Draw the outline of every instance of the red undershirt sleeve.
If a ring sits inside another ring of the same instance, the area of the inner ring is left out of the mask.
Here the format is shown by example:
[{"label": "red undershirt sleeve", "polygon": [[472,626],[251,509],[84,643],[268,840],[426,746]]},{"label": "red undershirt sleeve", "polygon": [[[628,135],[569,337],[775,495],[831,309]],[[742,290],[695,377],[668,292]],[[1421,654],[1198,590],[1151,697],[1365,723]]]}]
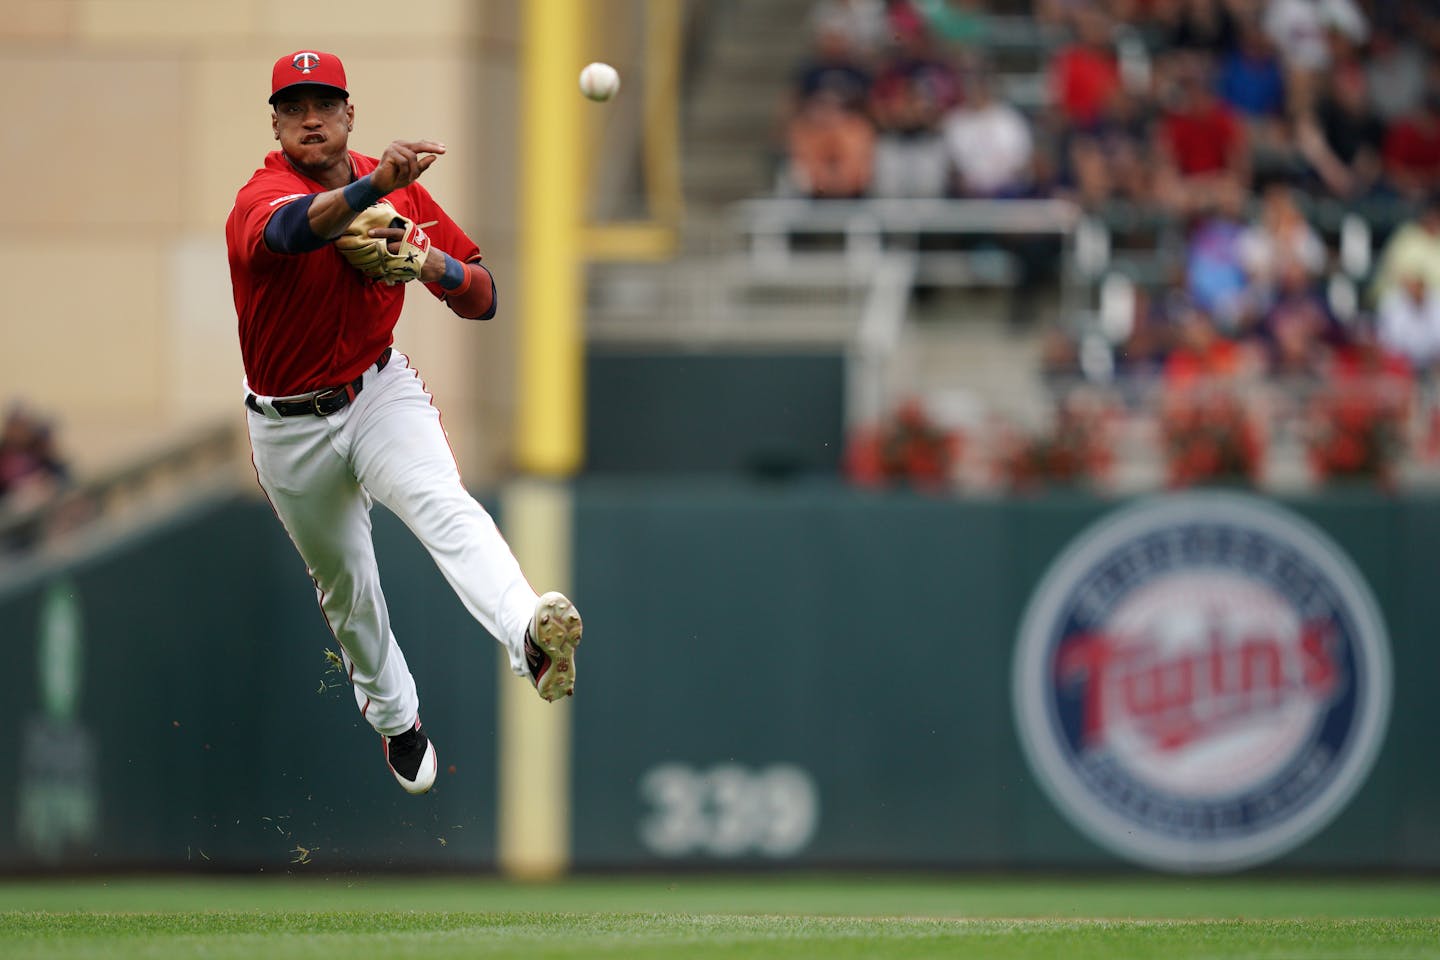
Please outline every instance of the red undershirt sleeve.
[{"label": "red undershirt sleeve", "polygon": [[459,316],[469,319],[489,319],[495,315],[496,293],[493,277],[486,268],[476,261],[464,264],[465,278],[460,287],[454,290],[444,291],[444,299],[448,307]]}]

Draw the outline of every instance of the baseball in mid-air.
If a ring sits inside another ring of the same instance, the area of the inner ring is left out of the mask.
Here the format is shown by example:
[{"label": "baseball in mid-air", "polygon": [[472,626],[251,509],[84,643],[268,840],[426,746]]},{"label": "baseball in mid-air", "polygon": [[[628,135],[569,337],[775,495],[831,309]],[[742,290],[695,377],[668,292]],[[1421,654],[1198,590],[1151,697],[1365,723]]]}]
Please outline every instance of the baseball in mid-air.
[{"label": "baseball in mid-air", "polygon": [[601,62],[592,62],[583,68],[579,76],[579,85],[582,93],[590,100],[603,102],[613,98],[620,88],[620,78],[618,72],[611,65]]}]

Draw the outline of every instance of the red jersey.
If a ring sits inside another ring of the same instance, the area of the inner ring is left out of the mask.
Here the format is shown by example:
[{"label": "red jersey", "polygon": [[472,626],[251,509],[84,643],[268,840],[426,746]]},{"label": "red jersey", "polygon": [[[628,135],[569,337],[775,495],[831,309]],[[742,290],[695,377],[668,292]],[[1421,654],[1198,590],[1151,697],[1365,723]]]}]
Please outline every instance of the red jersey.
[{"label": "red jersey", "polygon": [[1402,120],[1390,128],[1384,141],[1383,150],[1385,165],[1394,173],[1410,173],[1425,176],[1433,176],[1440,172],[1440,131],[1429,125],[1418,124],[1411,120]]},{"label": "red jersey", "polygon": [[1239,346],[1232,341],[1218,339],[1200,350],[1182,346],[1171,353],[1164,364],[1163,375],[1168,386],[1175,387],[1188,387],[1205,384],[1235,375],[1239,370],[1242,356]]},{"label": "red jersey", "polygon": [[1218,103],[1211,103],[1187,114],[1174,113],[1162,120],[1160,133],[1167,145],[1180,173],[1186,176],[1197,176],[1227,171],[1233,157],[1244,148],[1244,129],[1231,111]]},{"label": "red jersey", "polygon": [[1122,84],[1118,64],[1113,54],[1078,46],[1074,46],[1061,51],[1053,64],[1050,80],[1052,97],[1060,106],[1065,117],[1072,123],[1084,126],[1099,121],[1107,103]]},{"label": "red jersey", "polygon": [[[244,369],[251,389],[265,396],[288,396],[341,385],[358,377],[392,342],[393,329],[401,313],[407,284],[388,286],[363,276],[330,244],[303,254],[276,254],[266,246],[263,235],[270,216],[287,203],[327,189],[295,170],[280,151],[273,151],[240,191],[226,224],[226,239]],[[402,214],[425,226],[434,247],[465,263],[480,260],[479,248],[451,219],[421,184],[413,183],[384,197]],[[348,154],[356,178],[372,172],[379,161],[352,151]],[[426,285],[432,294],[443,300],[445,291],[435,283]]]}]

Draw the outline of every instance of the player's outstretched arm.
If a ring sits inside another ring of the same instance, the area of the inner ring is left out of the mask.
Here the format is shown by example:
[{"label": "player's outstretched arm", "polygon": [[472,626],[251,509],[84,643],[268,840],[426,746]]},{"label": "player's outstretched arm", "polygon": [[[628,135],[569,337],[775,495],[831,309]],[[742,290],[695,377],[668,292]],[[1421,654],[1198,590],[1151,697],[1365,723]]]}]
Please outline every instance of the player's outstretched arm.
[{"label": "player's outstretched arm", "polygon": [[443,143],[430,140],[404,141],[398,140],[390,143],[379,158],[376,170],[345,187],[319,194],[311,204],[308,220],[311,230],[318,236],[330,241],[339,236],[359,212],[390,193],[416,181],[447,150]]},{"label": "player's outstretched arm", "polygon": [[280,253],[294,254],[312,251],[339,237],[360,212],[388,194],[411,184],[445,152],[445,144],[433,140],[401,141],[392,142],[382,154],[374,171],[346,185],[296,200],[277,211],[266,226],[265,239],[268,248]]}]

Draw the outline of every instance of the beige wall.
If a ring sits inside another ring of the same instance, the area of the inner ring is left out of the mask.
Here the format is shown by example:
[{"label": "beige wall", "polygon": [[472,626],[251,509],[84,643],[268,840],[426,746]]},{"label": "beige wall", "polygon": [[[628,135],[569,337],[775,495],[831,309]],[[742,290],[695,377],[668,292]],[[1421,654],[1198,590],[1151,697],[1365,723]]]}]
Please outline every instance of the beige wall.
[{"label": "beige wall", "polygon": [[277,56],[306,45],[335,52],[345,60],[356,117],[352,148],[375,155],[393,138],[424,137],[443,139],[451,150],[425,177],[425,183],[480,245],[499,280],[502,315],[486,325],[459,320],[415,286],[396,335],[436,395],[467,480],[482,483],[504,469],[513,413],[514,275],[518,0],[427,0],[423,16],[396,17],[392,3],[375,0],[225,0],[0,0],[0,57],[6,65],[7,91],[0,104],[8,187],[1,255],[22,276],[3,284],[0,330],[10,355],[0,382],[0,405],[22,400],[59,420],[61,445],[83,473],[126,459],[190,426],[239,417],[240,362],[222,228],[236,192],[272,146],[267,103],[270,66]]}]

